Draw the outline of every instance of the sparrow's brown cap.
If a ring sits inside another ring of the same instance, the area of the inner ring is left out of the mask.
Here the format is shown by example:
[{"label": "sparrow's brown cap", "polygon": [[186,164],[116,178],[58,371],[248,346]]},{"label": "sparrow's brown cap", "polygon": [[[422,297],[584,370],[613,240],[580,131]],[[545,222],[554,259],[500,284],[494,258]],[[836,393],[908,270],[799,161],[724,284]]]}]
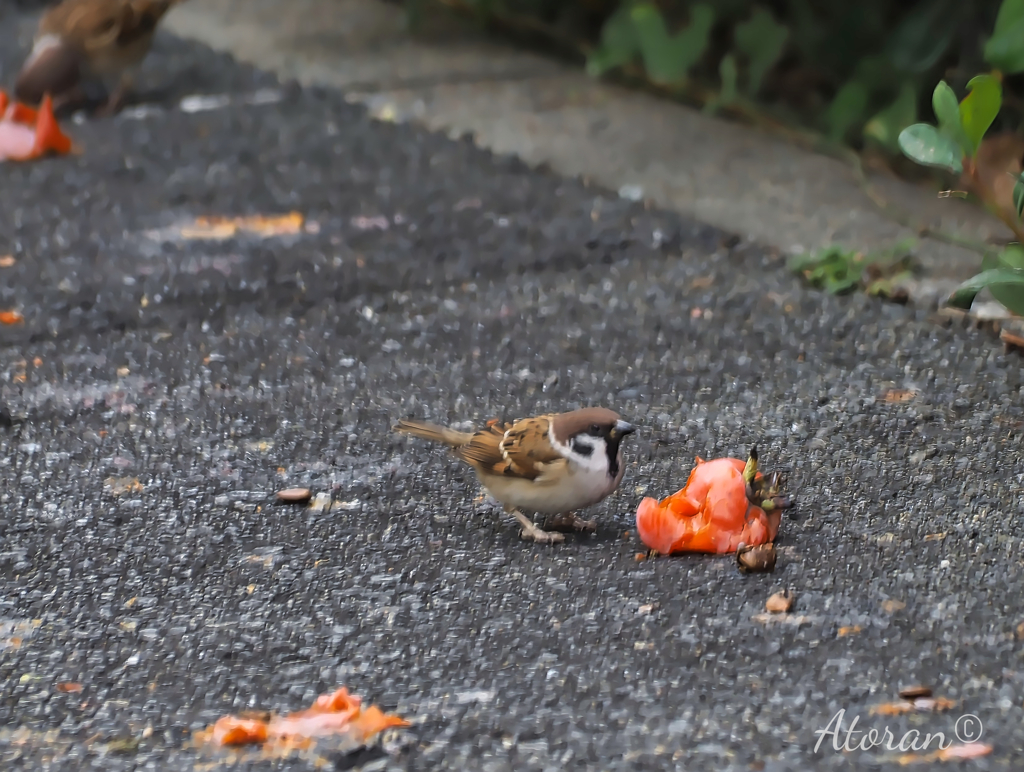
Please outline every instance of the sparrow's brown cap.
[{"label": "sparrow's brown cap", "polygon": [[554,438],[559,442],[564,443],[570,438],[580,433],[589,431],[591,427],[596,425],[602,429],[620,436],[634,432],[634,427],[622,420],[618,414],[611,410],[599,407],[590,407],[562,414],[553,418],[551,428]]}]

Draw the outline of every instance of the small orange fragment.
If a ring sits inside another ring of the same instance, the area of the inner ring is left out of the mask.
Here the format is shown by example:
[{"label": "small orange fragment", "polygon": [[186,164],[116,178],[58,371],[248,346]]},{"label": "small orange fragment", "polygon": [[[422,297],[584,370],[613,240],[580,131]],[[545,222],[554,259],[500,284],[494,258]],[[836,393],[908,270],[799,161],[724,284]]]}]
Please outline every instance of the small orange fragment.
[{"label": "small orange fragment", "polygon": [[887,403],[900,403],[908,401],[914,398],[917,393],[915,390],[902,390],[892,389],[885,393],[884,398]]},{"label": "small orange fragment", "polygon": [[72,682],[60,682],[55,685],[55,689],[59,692],[66,693],[79,693],[83,691],[83,687],[80,683]]},{"label": "small orange fragment", "polygon": [[228,715],[218,720],[210,731],[213,740],[222,745],[275,742],[290,748],[303,747],[303,743],[321,737],[344,734],[349,734],[362,743],[374,735],[390,727],[409,726],[408,722],[394,714],[386,714],[374,705],[362,710],[361,699],[342,687],[333,692],[320,695],[310,708],[281,716],[274,716],[264,720]]},{"label": "small orange fragment", "polygon": [[23,315],[19,312],[15,310],[10,310],[8,311],[0,311],[0,324],[11,325],[19,324],[24,321]]},{"label": "small orange fragment", "polygon": [[244,719],[229,715],[218,719],[213,728],[213,739],[223,745],[236,745],[265,742],[269,737],[267,722],[255,719]]},{"label": "small orange fragment", "polygon": [[16,261],[13,255],[8,254],[0,256],[0,268],[4,268],[11,267],[15,265]]},{"label": "small orange fragment", "polygon": [[0,152],[0,161],[7,160],[23,161],[38,158],[49,153],[66,154],[72,151],[72,142],[60,129],[53,112],[52,100],[48,94],[44,97],[38,110],[16,102],[10,103],[5,93],[0,92]]},{"label": "small orange fragment", "polygon": [[985,743],[974,742],[963,744],[953,744],[946,748],[939,751],[938,758],[942,760],[977,758],[991,753],[993,749],[992,746]]}]

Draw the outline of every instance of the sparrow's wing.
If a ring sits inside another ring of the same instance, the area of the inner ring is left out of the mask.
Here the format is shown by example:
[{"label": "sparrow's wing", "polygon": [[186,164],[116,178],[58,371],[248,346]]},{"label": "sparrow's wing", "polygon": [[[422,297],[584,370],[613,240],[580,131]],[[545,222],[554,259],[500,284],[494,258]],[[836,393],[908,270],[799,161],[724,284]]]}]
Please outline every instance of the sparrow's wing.
[{"label": "sparrow's wing", "polygon": [[58,35],[69,43],[85,52],[95,52],[112,46],[124,48],[150,35],[170,7],[183,0],[66,0],[50,10],[41,20],[39,30],[40,34]]},{"label": "sparrow's wing", "polygon": [[128,10],[124,15],[118,37],[118,44],[123,45],[129,45],[136,40],[140,39],[152,34],[159,22],[171,7],[182,0],[130,0],[126,5]]},{"label": "sparrow's wing", "polygon": [[534,480],[544,474],[553,462],[564,462],[564,458],[554,450],[548,440],[549,422],[548,417],[536,417],[505,424],[493,422],[486,428],[475,433],[466,445],[455,449],[455,455],[488,473]]},{"label": "sparrow's wing", "polygon": [[121,29],[132,14],[132,9],[125,0],[67,0],[51,8],[41,19],[39,26],[39,37],[48,36],[56,36],[69,45],[85,52],[113,44],[121,33]]}]

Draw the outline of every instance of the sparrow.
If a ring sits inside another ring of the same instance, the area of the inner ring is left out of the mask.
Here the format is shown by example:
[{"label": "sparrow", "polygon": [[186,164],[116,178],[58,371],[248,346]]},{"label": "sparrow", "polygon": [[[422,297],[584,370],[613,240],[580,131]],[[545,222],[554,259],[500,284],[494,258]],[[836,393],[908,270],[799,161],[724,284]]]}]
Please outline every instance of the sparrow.
[{"label": "sparrow", "polygon": [[579,519],[573,512],[600,502],[615,490],[622,480],[624,470],[621,440],[636,429],[608,408],[591,407],[560,414],[548,414],[504,423],[494,420],[475,432],[464,432],[426,422],[399,420],[393,431],[448,445],[455,456],[472,467],[480,483],[522,526],[522,538],[541,543],[564,542],[563,534],[538,528],[521,510],[558,516],[553,527],[595,531],[596,523]]},{"label": "sparrow", "polygon": [[100,111],[109,114],[120,108],[131,86],[130,71],[142,62],[150,49],[157,25],[171,7],[184,0],[64,0],[44,13],[40,20],[33,47],[16,79],[15,94],[20,101],[35,104],[48,92],[59,106],[80,98],[80,85],[83,80],[117,81],[116,87]]}]

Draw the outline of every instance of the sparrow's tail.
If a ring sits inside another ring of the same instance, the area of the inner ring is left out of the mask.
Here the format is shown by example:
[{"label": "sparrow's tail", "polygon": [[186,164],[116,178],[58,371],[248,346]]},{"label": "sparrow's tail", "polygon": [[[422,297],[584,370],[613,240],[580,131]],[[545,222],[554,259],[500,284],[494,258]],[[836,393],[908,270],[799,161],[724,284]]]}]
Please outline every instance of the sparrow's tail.
[{"label": "sparrow's tail", "polygon": [[430,441],[439,442],[454,448],[466,445],[473,437],[472,433],[459,431],[426,422],[400,420],[392,430],[400,433],[409,434]]}]

